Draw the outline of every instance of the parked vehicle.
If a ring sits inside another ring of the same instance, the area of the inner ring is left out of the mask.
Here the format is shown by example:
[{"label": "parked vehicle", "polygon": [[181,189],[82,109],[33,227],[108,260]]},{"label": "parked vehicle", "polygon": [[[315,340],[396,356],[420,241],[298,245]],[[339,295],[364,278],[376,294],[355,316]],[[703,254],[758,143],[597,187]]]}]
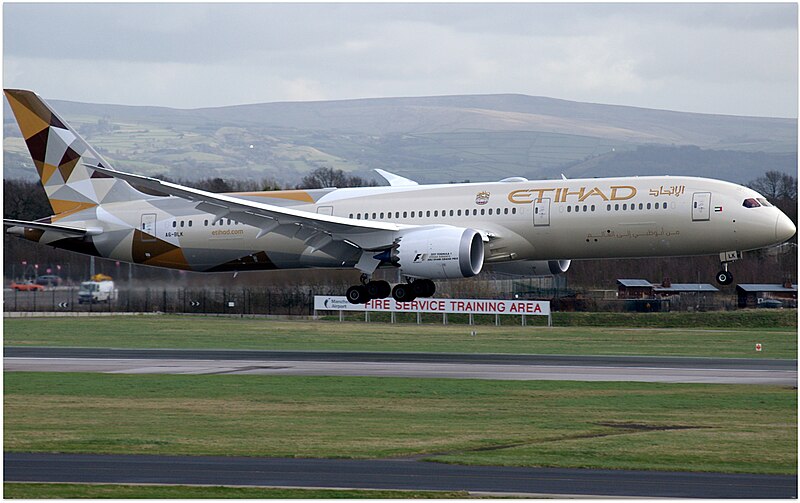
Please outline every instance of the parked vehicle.
[{"label": "parked vehicle", "polygon": [[92,277],[92,281],[86,281],[81,283],[78,295],[80,304],[89,303],[108,303],[116,301],[118,296],[118,292],[111,278],[105,275],[98,274]]},{"label": "parked vehicle", "polygon": [[62,278],[56,275],[44,275],[38,276],[35,280],[35,284],[46,286],[59,286],[62,282]]},{"label": "parked vehicle", "polygon": [[27,281],[19,283],[13,281],[10,286],[13,290],[20,291],[44,291],[45,289],[43,285],[37,284],[32,281]]},{"label": "parked vehicle", "polygon": [[757,306],[759,308],[782,308],[784,303],[778,300],[773,299],[759,298]]}]

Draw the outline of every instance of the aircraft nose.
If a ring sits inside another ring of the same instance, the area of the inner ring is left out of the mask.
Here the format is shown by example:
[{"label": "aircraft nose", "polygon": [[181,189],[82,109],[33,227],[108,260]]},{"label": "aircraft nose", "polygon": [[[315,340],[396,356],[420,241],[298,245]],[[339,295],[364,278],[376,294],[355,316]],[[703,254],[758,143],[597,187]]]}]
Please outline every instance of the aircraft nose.
[{"label": "aircraft nose", "polygon": [[775,227],[776,239],[779,243],[785,241],[792,237],[796,232],[796,228],[791,219],[781,212],[777,217]]}]

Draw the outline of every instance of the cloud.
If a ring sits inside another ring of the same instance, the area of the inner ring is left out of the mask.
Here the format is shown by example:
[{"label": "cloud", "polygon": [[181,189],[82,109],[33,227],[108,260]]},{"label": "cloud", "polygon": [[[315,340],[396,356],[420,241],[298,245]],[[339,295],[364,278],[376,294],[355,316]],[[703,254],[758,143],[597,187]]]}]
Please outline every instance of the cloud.
[{"label": "cloud", "polygon": [[795,116],[797,107],[797,5],[791,4],[187,4],[5,4],[4,9],[4,85],[33,87],[47,96],[78,100],[197,107],[249,102],[399,96],[513,92],[577,100],[731,114]]}]

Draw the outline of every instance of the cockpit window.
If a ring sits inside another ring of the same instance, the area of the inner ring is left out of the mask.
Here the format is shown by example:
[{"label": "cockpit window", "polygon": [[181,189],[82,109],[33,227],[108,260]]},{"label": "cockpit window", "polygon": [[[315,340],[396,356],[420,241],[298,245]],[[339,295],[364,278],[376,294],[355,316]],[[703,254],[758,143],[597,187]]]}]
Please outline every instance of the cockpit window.
[{"label": "cockpit window", "polygon": [[773,205],[764,198],[763,197],[761,198],[757,198],[757,201],[761,203],[761,205],[762,205],[766,207],[772,207]]},{"label": "cockpit window", "polygon": [[761,206],[757,200],[753,198],[748,198],[743,201],[743,206],[747,208],[755,208]]}]

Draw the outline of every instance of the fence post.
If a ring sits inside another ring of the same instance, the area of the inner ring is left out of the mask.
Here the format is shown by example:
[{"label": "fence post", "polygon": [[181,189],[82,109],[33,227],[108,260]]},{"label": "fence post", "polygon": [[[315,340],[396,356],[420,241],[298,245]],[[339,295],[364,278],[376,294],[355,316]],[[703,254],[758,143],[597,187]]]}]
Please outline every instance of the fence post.
[{"label": "fence post", "polygon": [[469,313],[469,325],[474,325],[474,320],[473,313]]},{"label": "fence post", "polygon": [[421,312],[418,311],[417,314],[417,324],[421,324]]},{"label": "fence post", "polygon": [[162,307],[162,312],[166,314],[167,310],[167,293],[165,287],[163,290],[163,295],[162,300],[163,298]]}]

